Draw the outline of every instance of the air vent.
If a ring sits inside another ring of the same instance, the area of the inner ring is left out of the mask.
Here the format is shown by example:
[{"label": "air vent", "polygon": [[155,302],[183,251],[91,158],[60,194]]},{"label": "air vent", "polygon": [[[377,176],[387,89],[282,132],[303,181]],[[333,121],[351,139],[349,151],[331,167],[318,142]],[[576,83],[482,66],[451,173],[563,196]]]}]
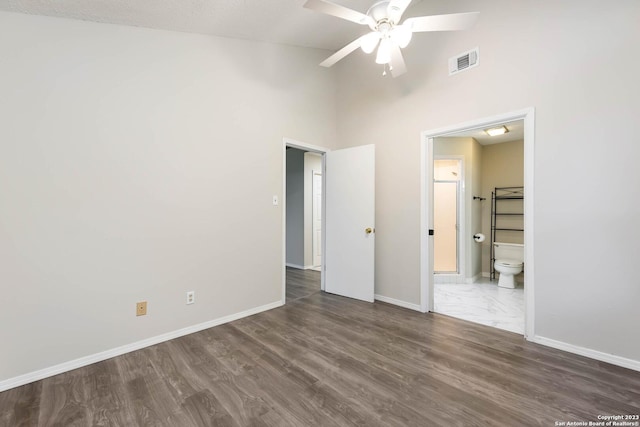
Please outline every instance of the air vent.
[{"label": "air vent", "polygon": [[479,47],[474,49],[460,54],[453,57],[449,59],[449,76],[457,73],[474,67],[479,64]]}]

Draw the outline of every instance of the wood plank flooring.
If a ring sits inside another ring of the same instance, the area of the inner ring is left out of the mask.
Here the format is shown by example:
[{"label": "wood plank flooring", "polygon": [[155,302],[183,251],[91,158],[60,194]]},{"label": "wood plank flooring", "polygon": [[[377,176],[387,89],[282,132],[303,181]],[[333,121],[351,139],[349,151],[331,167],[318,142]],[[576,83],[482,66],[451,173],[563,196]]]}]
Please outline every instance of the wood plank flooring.
[{"label": "wood plank flooring", "polygon": [[286,302],[288,303],[300,298],[307,297],[315,293],[320,292],[320,272],[312,270],[305,270],[286,267]]},{"label": "wood plank flooring", "polygon": [[366,426],[553,426],[555,421],[597,421],[597,415],[640,414],[640,373],[526,342],[520,335],[436,314],[422,314],[383,303],[370,304],[319,292],[319,273],[286,270],[289,282],[286,306],[0,393],[0,426]]}]

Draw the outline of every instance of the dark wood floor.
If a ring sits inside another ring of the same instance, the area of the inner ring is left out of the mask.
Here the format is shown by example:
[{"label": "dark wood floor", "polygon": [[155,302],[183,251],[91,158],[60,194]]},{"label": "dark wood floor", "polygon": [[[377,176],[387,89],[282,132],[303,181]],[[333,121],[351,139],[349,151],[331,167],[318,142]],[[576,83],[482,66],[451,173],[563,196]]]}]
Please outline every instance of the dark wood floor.
[{"label": "dark wood floor", "polygon": [[368,304],[315,291],[291,301],[286,306],[0,393],[0,426],[317,426],[321,425],[404,426],[523,426],[534,425],[553,426],[555,421],[597,421],[597,415],[640,414],[640,373],[526,342],[520,335],[435,314],[422,314],[382,303]]},{"label": "dark wood floor", "polygon": [[310,296],[315,293],[320,292],[320,272],[312,270],[305,270],[286,267],[286,302],[288,303],[298,299]]}]

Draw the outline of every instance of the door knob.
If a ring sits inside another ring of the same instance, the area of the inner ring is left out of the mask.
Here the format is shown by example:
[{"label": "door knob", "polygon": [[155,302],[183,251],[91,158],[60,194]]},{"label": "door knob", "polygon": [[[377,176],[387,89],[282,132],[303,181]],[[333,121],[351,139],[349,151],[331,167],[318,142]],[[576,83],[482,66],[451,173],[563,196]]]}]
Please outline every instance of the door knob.
[{"label": "door knob", "polygon": [[365,229],[365,233],[368,234],[372,234],[375,230],[373,228],[369,227]]}]

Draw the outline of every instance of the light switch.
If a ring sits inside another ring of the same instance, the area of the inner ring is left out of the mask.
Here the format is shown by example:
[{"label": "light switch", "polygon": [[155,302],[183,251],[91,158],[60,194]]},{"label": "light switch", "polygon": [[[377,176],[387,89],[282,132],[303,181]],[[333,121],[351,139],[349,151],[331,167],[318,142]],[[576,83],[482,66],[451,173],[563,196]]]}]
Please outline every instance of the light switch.
[{"label": "light switch", "polygon": [[273,197],[273,205],[276,206],[279,204],[278,197],[279,196],[275,195]]}]

